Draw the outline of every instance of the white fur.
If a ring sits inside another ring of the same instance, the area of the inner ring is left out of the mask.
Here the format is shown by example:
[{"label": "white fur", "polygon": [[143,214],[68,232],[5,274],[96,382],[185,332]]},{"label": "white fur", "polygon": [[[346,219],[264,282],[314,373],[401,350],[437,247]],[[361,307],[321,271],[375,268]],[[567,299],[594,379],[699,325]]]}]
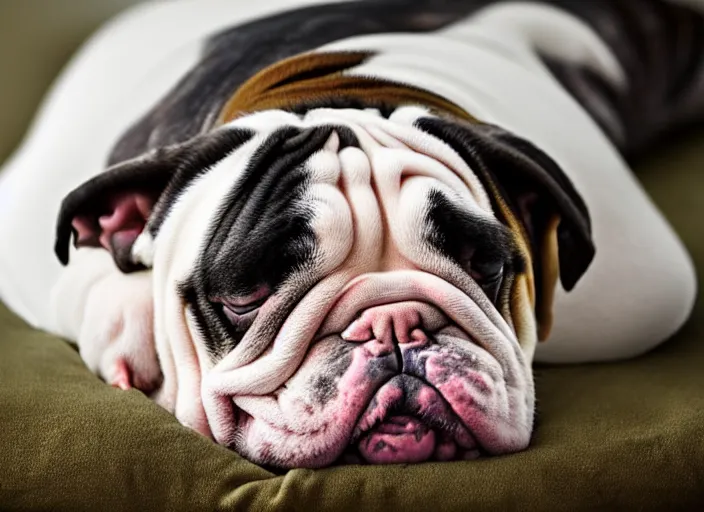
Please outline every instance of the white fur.
[{"label": "white fur", "polygon": [[57,332],[77,342],[81,356],[89,368],[109,383],[116,383],[117,377],[117,362],[124,359],[142,384],[153,384],[158,381],[161,371],[153,340],[153,297],[151,272],[147,271],[124,275],[116,268],[110,255],[102,249],[86,248],[75,252],[51,293],[50,301]]},{"label": "white fur", "polygon": [[[439,34],[424,36],[395,35],[359,37],[329,45],[330,49],[396,49],[392,57],[382,54],[351,72],[399,80],[435,91],[455,102],[480,119],[500,125],[536,143],[563,167],[587,202],[593,220],[597,257],[573,293],[557,292],[554,336],[537,350],[537,360],[563,362],[606,360],[637,355],[660,343],[680,327],[690,312],[696,291],[693,266],[682,245],[598,127],[560,87],[530,50],[532,45],[546,49],[537,11],[506,6],[486,9],[487,28],[473,21],[456,24]],[[127,288],[114,296],[105,292],[112,270],[95,251],[74,253],[70,266],[63,270],[53,255],[54,224],[60,201],[67,192],[102,169],[108,153],[120,133],[163,94],[196,60],[201,38],[229,24],[290,6],[286,0],[233,4],[228,0],[190,0],[148,4],[132,10],[101,30],[72,61],[49,95],[23,145],[0,174],[0,240],[11,249],[0,252],[0,297],[32,325],[80,340],[88,315],[107,315],[90,324],[95,336],[130,307]],[[178,388],[164,389],[161,399],[181,411],[194,428],[207,432],[202,410],[192,409],[205,356],[187,343],[188,319],[179,314],[177,298],[164,294],[185,273],[195,256],[178,248],[176,261],[155,261],[156,341],[165,375],[178,376]],[[613,57],[580,21],[542,7],[539,11],[551,21],[557,41],[578,30],[579,45],[562,47],[557,55],[601,69],[617,83],[621,75]],[[178,204],[164,225],[160,243],[174,243],[173,230],[189,228],[189,247],[194,251],[211,212],[193,213],[184,204]],[[264,113],[241,120],[241,124],[259,127],[298,122],[292,114]],[[192,186],[217,199],[218,173],[214,171]],[[152,255],[146,243],[136,251],[147,262]],[[67,278],[80,273],[81,286],[67,285]],[[100,296],[107,306],[102,311],[88,298]],[[454,66],[452,58],[460,54],[467,67]],[[136,330],[144,333],[143,322],[135,321]],[[106,344],[123,342],[105,339]]]}]

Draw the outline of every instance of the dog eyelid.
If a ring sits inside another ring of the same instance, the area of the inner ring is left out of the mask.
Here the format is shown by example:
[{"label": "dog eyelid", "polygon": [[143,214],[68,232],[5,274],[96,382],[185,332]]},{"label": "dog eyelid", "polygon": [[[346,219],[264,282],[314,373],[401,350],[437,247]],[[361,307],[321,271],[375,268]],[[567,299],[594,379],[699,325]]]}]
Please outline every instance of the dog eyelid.
[{"label": "dog eyelid", "polygon": [[245,296],[230,298],[223,298],[219,297],[210,300],[211,304],[220,308],[222,313],[229,322],[238,330],[244,328],[244,326],[252,323],[261,306],[266,302],[271,295],[270,289],[266,286],[262,286],[252,293]]},{"label": "dog eyelid", "polygon": [[242,306],[234,306],[223,302],[213,303],[221,306],[221,311],[227,322],[234,328],[235,332],[245,332],[251,326],[258,314],[261,305],[266,301],[268,297],[264,297],[250,304]]},{"label": "dog eyelid", "polygon": [[239,314],[243,314],[257,308],[267,300],[271,296],[272,292],[268,286],[263,285],[258,287],[257,287],[255,291],[247,294],[248,295],[217,296],[210,299],[210,302],[222,304],[229,309]]},{"label": "dog eyelid", "polygon": [[470,272],[470,275],[482,289],[492,303],[496,303],[500,287],[504,277],[505,266],[501,264],[499,270],[490,275],[481,274],[475,276],[474,272]]},{"label": "dog eyelid", "polygon": [[474,268],[470,262],[469,272],[473,279],[478,282],[484,284],[491,284],[503,276],[505,265],[501,260],[489,263],[483,263],[479,265],[475,264]]},{"label": "dog eyelid", "polygon": [[246,304],[240,305],[236,305],[231,303],[223,302],[223,308],[228,310],[237,315],[244,315],[260,308],[261,305],[265,302],[268,297],[264,297],[257,300]]}]

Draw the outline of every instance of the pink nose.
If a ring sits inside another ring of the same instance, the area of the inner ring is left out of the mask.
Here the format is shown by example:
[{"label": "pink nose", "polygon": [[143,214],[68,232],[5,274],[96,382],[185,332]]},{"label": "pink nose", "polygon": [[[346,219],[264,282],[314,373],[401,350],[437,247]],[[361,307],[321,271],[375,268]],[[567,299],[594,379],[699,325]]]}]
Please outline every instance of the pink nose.
[{"label": "pink nose", "polygon": [[366,310],[346,328],[342,335],[343,339],[353,342],[364,342],[375,340],[383,345],[392,347],[394,343],[407,344],[425,344],[429,342],[426,332],[433,332],[447,324],[447,319],[437,308],[425,303],[413,301],[407,301],[372,307]]}]

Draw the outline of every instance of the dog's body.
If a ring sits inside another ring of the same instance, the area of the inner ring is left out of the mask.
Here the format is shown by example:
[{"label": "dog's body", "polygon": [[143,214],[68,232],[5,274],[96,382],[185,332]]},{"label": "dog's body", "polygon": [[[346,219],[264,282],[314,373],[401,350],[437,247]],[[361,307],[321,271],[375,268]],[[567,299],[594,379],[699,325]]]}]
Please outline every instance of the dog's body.
[{"label": "dog's body", "polygon": [[[325,3],[307,0],[298,11],[282,12],[288,1],[238,6],[223,0],[145,5],[118,20],[94,38],[61,79],[23,146],[0,178],[0,214],[19,220],[0,227],[11,250],[2,252],[0,286],[3,300],[34,325],[77,340],[86,363],[111,384],[142,389],[187,424],[257,462],[287,467],[326,465],[338,459],[353,441],[355,454],[370,462],[444,460],[526,448],[532,431],[534,395],[530,365],[534,357],[557,362],[608,360],[640,354],[672,335],[687,318],[695,296],[694,271],[681,243],[637,184],[624,161],[666,130],[704,118],[704,9],[647,0],[545,3],[469,1]],[[66,268],[52,260],[51,248],[58,211],[57,251]],[[72,232],[78,249],[68,252]]]}]

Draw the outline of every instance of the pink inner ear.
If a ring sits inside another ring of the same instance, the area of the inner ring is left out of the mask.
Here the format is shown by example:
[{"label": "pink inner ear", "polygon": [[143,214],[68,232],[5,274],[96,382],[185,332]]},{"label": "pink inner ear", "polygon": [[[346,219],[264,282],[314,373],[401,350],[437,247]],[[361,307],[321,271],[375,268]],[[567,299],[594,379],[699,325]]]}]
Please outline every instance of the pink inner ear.
[{"label": "pink inner ear", "polygon": [[111,251],[117,248],[131,245],[144,228],[154,203],[153,198],[147,194],[135,192],[125,192],[110,199],[106,213],[98,217],[94,215],[80,215],[73,218],[72,225],[77,233],[76,246],[101,246]]}]

